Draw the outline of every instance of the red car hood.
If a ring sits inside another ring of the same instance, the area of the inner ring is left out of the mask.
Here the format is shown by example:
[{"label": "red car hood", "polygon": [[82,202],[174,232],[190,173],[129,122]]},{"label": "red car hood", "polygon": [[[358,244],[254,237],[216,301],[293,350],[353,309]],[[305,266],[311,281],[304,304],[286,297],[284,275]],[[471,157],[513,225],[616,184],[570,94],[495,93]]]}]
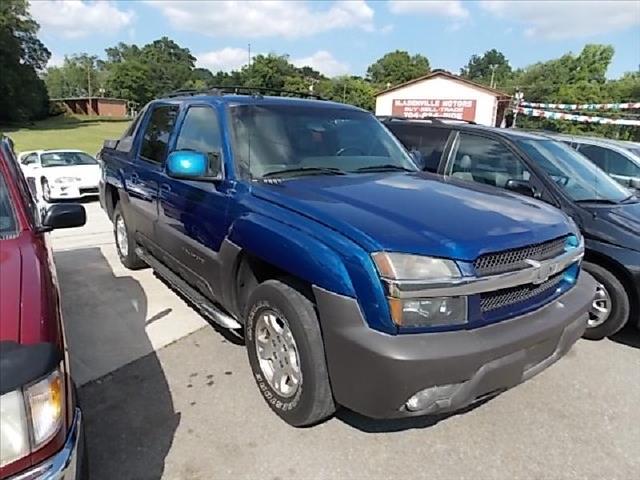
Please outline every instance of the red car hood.
[{"label": "red car hood", "polygon": [[20,238],[0,240],[0,340],[20,342],[21,289],[22,279],[22,257],[20,247]]}]

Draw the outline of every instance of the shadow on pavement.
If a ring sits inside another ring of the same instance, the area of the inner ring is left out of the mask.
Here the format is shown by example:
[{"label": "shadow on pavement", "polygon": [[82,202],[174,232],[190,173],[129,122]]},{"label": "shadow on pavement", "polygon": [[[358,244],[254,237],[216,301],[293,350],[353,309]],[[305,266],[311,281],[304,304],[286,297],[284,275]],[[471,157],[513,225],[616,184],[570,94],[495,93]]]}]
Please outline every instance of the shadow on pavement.
[{"label": "shadow on pavement", "polygon": [[453,412],[436,415],[421,416],[383,420],[370,418],[359,414],[344,408],[340,409],[336,414],[337,418],[352,427],[366,433],[383,433],[398,432],[415,429],[422,429],[432,427],[444,420],[473,411],[497,397],[497,395],[479,401],[460,410]]},{"label": "shadow on pavement", "polygon": [[55,258],[63,297],[66,333],[73,367],[78,378],[95,378],[95,374],[113,370],[113,366],[126,365],[78,389],[80,404],[84,414],[91,479],[158,479],[162,477],[165,459],[180,421],[180,414],[175,412],[172,398],[164,372],[145,331],[145,324],[169,313],[164,311],[147,320],[147,296],[137,280],[129,276],[116,276],[98,247],[55,252]]},{"label": "shadow on pavement", "polygon": [[612,341],[631,347],[640,349],[640,329],[636,328],[636,326],[628,325],[609,339],[613,340]]}]

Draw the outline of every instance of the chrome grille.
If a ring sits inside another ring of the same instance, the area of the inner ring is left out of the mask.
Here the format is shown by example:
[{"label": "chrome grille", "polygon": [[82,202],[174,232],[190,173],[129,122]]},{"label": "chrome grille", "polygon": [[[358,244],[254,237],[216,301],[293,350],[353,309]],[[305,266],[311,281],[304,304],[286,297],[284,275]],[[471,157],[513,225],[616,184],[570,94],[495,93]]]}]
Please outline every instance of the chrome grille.
[{"label": "chrome grille", "polygon": [[539,244],[533,245],[523,248],[510,250],[484,255],[478,258],[474,263],[475,270],[477,276],[482,276],[493,275],[523,269],[529,266],[525,261],[528,259],[539,261],[546,260],[559,256],[564,250],[565,246],[566,237],[562,237],[557,239]]},{"label": "chrome grille", "polygon": [[563,274],[561,273],[550,278],[540,285],[530,284],[496,291],[487,293],[481,295],[481,311],[485,313],[532,299],[558,286],[562,280]]}]

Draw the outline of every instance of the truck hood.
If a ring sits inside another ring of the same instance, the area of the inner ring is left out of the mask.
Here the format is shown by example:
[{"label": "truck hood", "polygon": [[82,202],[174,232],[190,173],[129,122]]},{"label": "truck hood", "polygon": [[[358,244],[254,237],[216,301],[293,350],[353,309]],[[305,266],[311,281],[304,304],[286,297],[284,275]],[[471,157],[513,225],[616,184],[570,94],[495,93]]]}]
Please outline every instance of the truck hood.
[{"label": "truck hood", "polygon": [[640,252],[640,202],[615,205],[603,205],[583,206],[594,218],[596,223],[588,229],[591,236],[603,241],[635,250]]},{"label": "truck hood", "polygon": [[18,239],[2,239],[0,245],[0,341],[19,341],[20,333],[21,297],[22,259]]},{"label": "truck hood", "polygon": [[445,180],[438,176],[421,173],[395,173],[305,177],[257,184],[253,190],[254,195],[310,218],[348,237],[368,251],[386,250],[470,261],[485,253],[499,251],[539,243],[575,232],[564,213],[541,202],[493,188],[452,180]]}]

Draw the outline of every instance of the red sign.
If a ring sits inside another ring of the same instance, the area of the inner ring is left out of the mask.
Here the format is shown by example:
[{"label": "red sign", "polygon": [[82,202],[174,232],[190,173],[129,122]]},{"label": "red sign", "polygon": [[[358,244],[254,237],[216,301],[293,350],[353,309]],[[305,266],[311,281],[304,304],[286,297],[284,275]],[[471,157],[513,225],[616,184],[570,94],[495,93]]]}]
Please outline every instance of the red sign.
[{"label": "red sign", "polygon": [[392,114],[394,116],[415,119],[419,119],[427,117],[446,117],[463,120],[471,121],[475,121],[476,105],[476,100],[440,99],[425,99],[421,100],[415,99],[393,99]]}]

